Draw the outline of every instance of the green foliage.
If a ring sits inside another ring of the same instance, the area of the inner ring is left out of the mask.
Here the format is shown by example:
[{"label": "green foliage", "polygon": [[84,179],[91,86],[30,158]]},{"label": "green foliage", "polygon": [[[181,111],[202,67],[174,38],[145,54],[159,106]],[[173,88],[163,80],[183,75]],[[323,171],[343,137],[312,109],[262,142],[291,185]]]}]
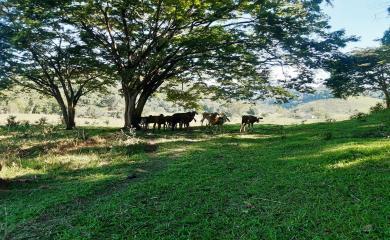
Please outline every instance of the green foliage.
[{"label": "green foliage", "polygon": [[357,113],[352,115],[350,118],[352,120],[366,121],[366,119],[368,115],[368,114],[360,112]]},{"label": "green foliage", "polygon": [[328,140],[327,141],[332,139],[333,137],[333,133],[331,132],[325,132],[324,137],[323,135],[324,140]]},{"label": "green foliage", "polygon": [[383,111],[385,110],[385,106],[381,103],[377,103],[376,105],[370,108],[370,112],[373,113],[374,113],[378,112]]},{"label": "green foliage", "polygon": [[343,55],[338,56],[335,60],[329,63],[328,69],[332,76],[326,80],[326,85],[332,89],[336,97],[356,96],[368,92],[382,92],[386,102],[387,108],[390,108],[390,57],[390,46],[386,45],[380,46],[382,47],[361,50]]},{"label": "green foliage", "polygon": [[[80,29],[82,38],[88,46],[99,50],[99,55],[119,73],[123,87],[132,94],[141,94],[140,88],[146,94],[152,94],[165,82],[180,80],[190,85],[206,85],[208,91],[213,92],[217,98],[228,98],[256,100],[272,97],[285,100],[291,97],[284,88],[288,87],[303,90],[309,90],[308,84],[313,80],[313,69],[318,68],[331,53],[337,52],[339,47],[354,39],[345,37],[343,31],[330,32],[327,18],[321,9],[322,0],[298,1],[235,1],[231,0],[217,1],[129,1],[115,0],[106,5],[103,1],[87,1],[78,0],[67,9],[68,21],[76,28]],[[281,80],[278,87],[270,83],[269,74],[271,67],[280,64],[297,67],[300,76],[284,84]],[[181,94],[186,98],[187,94]]]},{"label": "green foliage", "polygon": [[66,6],[72,1],[63,1],[59,2],[51,1],[8,0],[0,2],[0,83],[11,81],[15,85],[34,90],[44,95],[52,97],[56,100],[64,116],[68,128],[74,128],[74,109],[81,97],[93,91],[105,91],[107,85],[111,83],[114,75],[98,58],[94,51],[81,42],[79,31],[67,23],[64,18]]}]

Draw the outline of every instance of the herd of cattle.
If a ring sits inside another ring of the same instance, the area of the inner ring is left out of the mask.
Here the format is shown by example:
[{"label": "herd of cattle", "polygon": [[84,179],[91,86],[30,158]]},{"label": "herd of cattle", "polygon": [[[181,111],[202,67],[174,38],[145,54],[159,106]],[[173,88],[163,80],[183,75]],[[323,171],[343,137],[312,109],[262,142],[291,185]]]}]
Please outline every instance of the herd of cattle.
[{"label": "herd of cattle", "polygon": [[[155,116],[150,115],[146,117],[141,117],[140,126],[145,130],[149,129],[149,125],[153,123],[153,132],[157,128],[159,131],[161,128],[165,129],[169,129],[169,127],[173,131],[178,128],[182,129],[184,128],[188,129],[192,121],[196,121],[195,117],[198,113],[194,111],[190,112],[182,113],[176,113],[170,116],[165,116],[162,114]],[[206,126],[210,127],[214,126],[221,130],[224,123],[230,122],[230,120],[225,113],[219,113],[215,112],[213,113],[204,112],[202,115],[201,123],[202,127],[206,120]],[[246,127],[253,129],[253,124],[257,122],[258,123],[262,117],[258,117],[250,115],[243,115],[241,123],[240,132],[246,131]]]}]

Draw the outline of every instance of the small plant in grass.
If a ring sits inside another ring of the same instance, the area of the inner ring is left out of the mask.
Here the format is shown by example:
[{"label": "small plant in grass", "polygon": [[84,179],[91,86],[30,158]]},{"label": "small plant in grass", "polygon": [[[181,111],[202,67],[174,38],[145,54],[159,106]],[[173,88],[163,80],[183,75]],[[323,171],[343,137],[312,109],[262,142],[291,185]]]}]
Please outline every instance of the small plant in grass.
[{"label": "small plant in grass", "polygon": [[109,120],[105,120],[104,122],[106,125],[107,127],[109,125],[110,121]]},{"label": "small plant in grass", "polygon": [[326,122],[331,123],[335,123],[336,121],[337,120],[332,118],[328,118],[327,117]]},{"label": "small plant in grass", "polygon": [[37,122],[38,126],[43,126],[47,125],[47,118],[46,117],[43,117],[39,118]]},{"label": "small plant in grass", "polygon": [[17,127],[20,123],[20,122],[16,120],[16,116],[12,115],[11,115],[7,118],[7,122],[6,126],[9,127]]},{"label": "small plant in grass", "polygon": [[350,118],[352,120],[366,121],[366,119],[368,115],[369,114],[361,113],[363,112],[359,112],[357,113],[352,115]]},{"label": "small plant in grass", "polygon": [[82,130],[77,130],[76,133],[76,137],[74,138],[85,141],[86,140],[89,138],[84,129],[80,129]]},{"label": "small plant in grass", "polygon": [[279,129],[282,141],[283,140],[287,138],[287,137],[284,126],[282,124]]},{"label": "small plant in grass", "polygon": [[136,133],[136,129],[134,128],[127,128],[125,129],[121,129],[121,131],[115,134],[114,137],[116,141],[120,144],[129,145],[135,144],[140,142],[140,139],[137,138]]},{"label": "small plant in grass", "polygon": [[385,110],[385,106],[381,103],[377,103],[376,105],[370,108],[370,112],[373,113],[379,112]]},{"label": "small plant in grass", "polygon": [[333,137],[333,133],[331,132],[325,132],[325,133],[323,137],[324,140],[331,140]]},{"label": "small plant in grass", "polygon": [[30,122],[27,120],[23,120],[23,122],[22,120],[20,124],[22,125],[22,126],[27,128],[30,127]]},{"label": "small plant in grass", "polygon": [[42,130],[42,134],[45,138],[48,134],[49,135],[55,130],[55,126],[43,125],[41,126],[43,126]]}]

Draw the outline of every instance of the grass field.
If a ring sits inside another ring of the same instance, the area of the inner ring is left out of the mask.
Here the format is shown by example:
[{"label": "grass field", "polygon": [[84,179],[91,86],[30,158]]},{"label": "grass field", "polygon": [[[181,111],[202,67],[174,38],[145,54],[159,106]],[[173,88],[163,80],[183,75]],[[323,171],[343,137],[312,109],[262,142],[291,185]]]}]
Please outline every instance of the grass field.
[{"label": "grass field", "polygon": [[390,239],[390,111],[385,111],[360,119],[340,122],[282,126],[274,125],[258,125],[251,134],[239,134],[237,125],[226,126],[224,134],[211,133],[202,129],[178,132],[138,133],[135,137],[121,133],[114,128],[83,128],[73,131],[64,131],[59,128],[43,127],[33,127],[14,129],[0,128],[0,160],[6,165],[0,173],[1,182],[0,199],[0,235],[7,239],[276,239]]}]

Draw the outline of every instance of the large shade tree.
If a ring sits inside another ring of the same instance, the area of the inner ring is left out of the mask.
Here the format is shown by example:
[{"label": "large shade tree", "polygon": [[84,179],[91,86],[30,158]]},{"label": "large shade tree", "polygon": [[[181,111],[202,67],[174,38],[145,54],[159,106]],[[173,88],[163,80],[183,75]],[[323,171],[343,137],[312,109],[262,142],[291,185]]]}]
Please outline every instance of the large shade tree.
[{"label": "large shade tree", "polygon": [[[256,100],[271,97],[278,99],[284,99],[289,96],[287,88],[293,88],[304,91],[308,90],[313,80],[313,71],[319,67],[350,39],[345,37],[343,31],[331,32],[328,19],[321,10],[323,0],[220,0],[144,0],[140,1],[128,0],[72,0],[64,20],[82,32],[82,40],[106,63],[113,69],[118,77],[126,104],[125,113],[125,127],[137,126],[145,104],[149,97],[165,83],[166,91],[178,91],[176,85],[186,84],[188,89],[198,92],[204,92],[217,98],[230,98]],[[295,72],[292,78],[281,81],[270,81],[270,72],[273,66],[290,66]]]},{"label": "large shade tree", "polygon": [[65,4],[61,6],[55,1],[8,0],[10,1],[0,1],[0,84],[9,86],[14,84],[37,91],[42,94],[55,98],[61,109],[64,122],[67,129],[73,129],[75,125],[76,106],[80,98],[92,91],[104,91],[107,85],[112,82],[112,77],[107,68],[88,47],[80,41],[79,34],[77,30],[64,22],[61,18]]},{"label": "large shade tree", "polygon": [[386,103],[386,107],[390,110],[390,46],[388,40],[388,35],[389,31],[387,31],[381,41],[382,45],[376,48],[362,49],[350,53],[344,54],[338,56],[330,62],[328,67],[331,75],[326,81],[326,85],[332,89],[335,96],[344,98],[350,96],[354,96],[367,93],[380,92],[383,94]]}]

